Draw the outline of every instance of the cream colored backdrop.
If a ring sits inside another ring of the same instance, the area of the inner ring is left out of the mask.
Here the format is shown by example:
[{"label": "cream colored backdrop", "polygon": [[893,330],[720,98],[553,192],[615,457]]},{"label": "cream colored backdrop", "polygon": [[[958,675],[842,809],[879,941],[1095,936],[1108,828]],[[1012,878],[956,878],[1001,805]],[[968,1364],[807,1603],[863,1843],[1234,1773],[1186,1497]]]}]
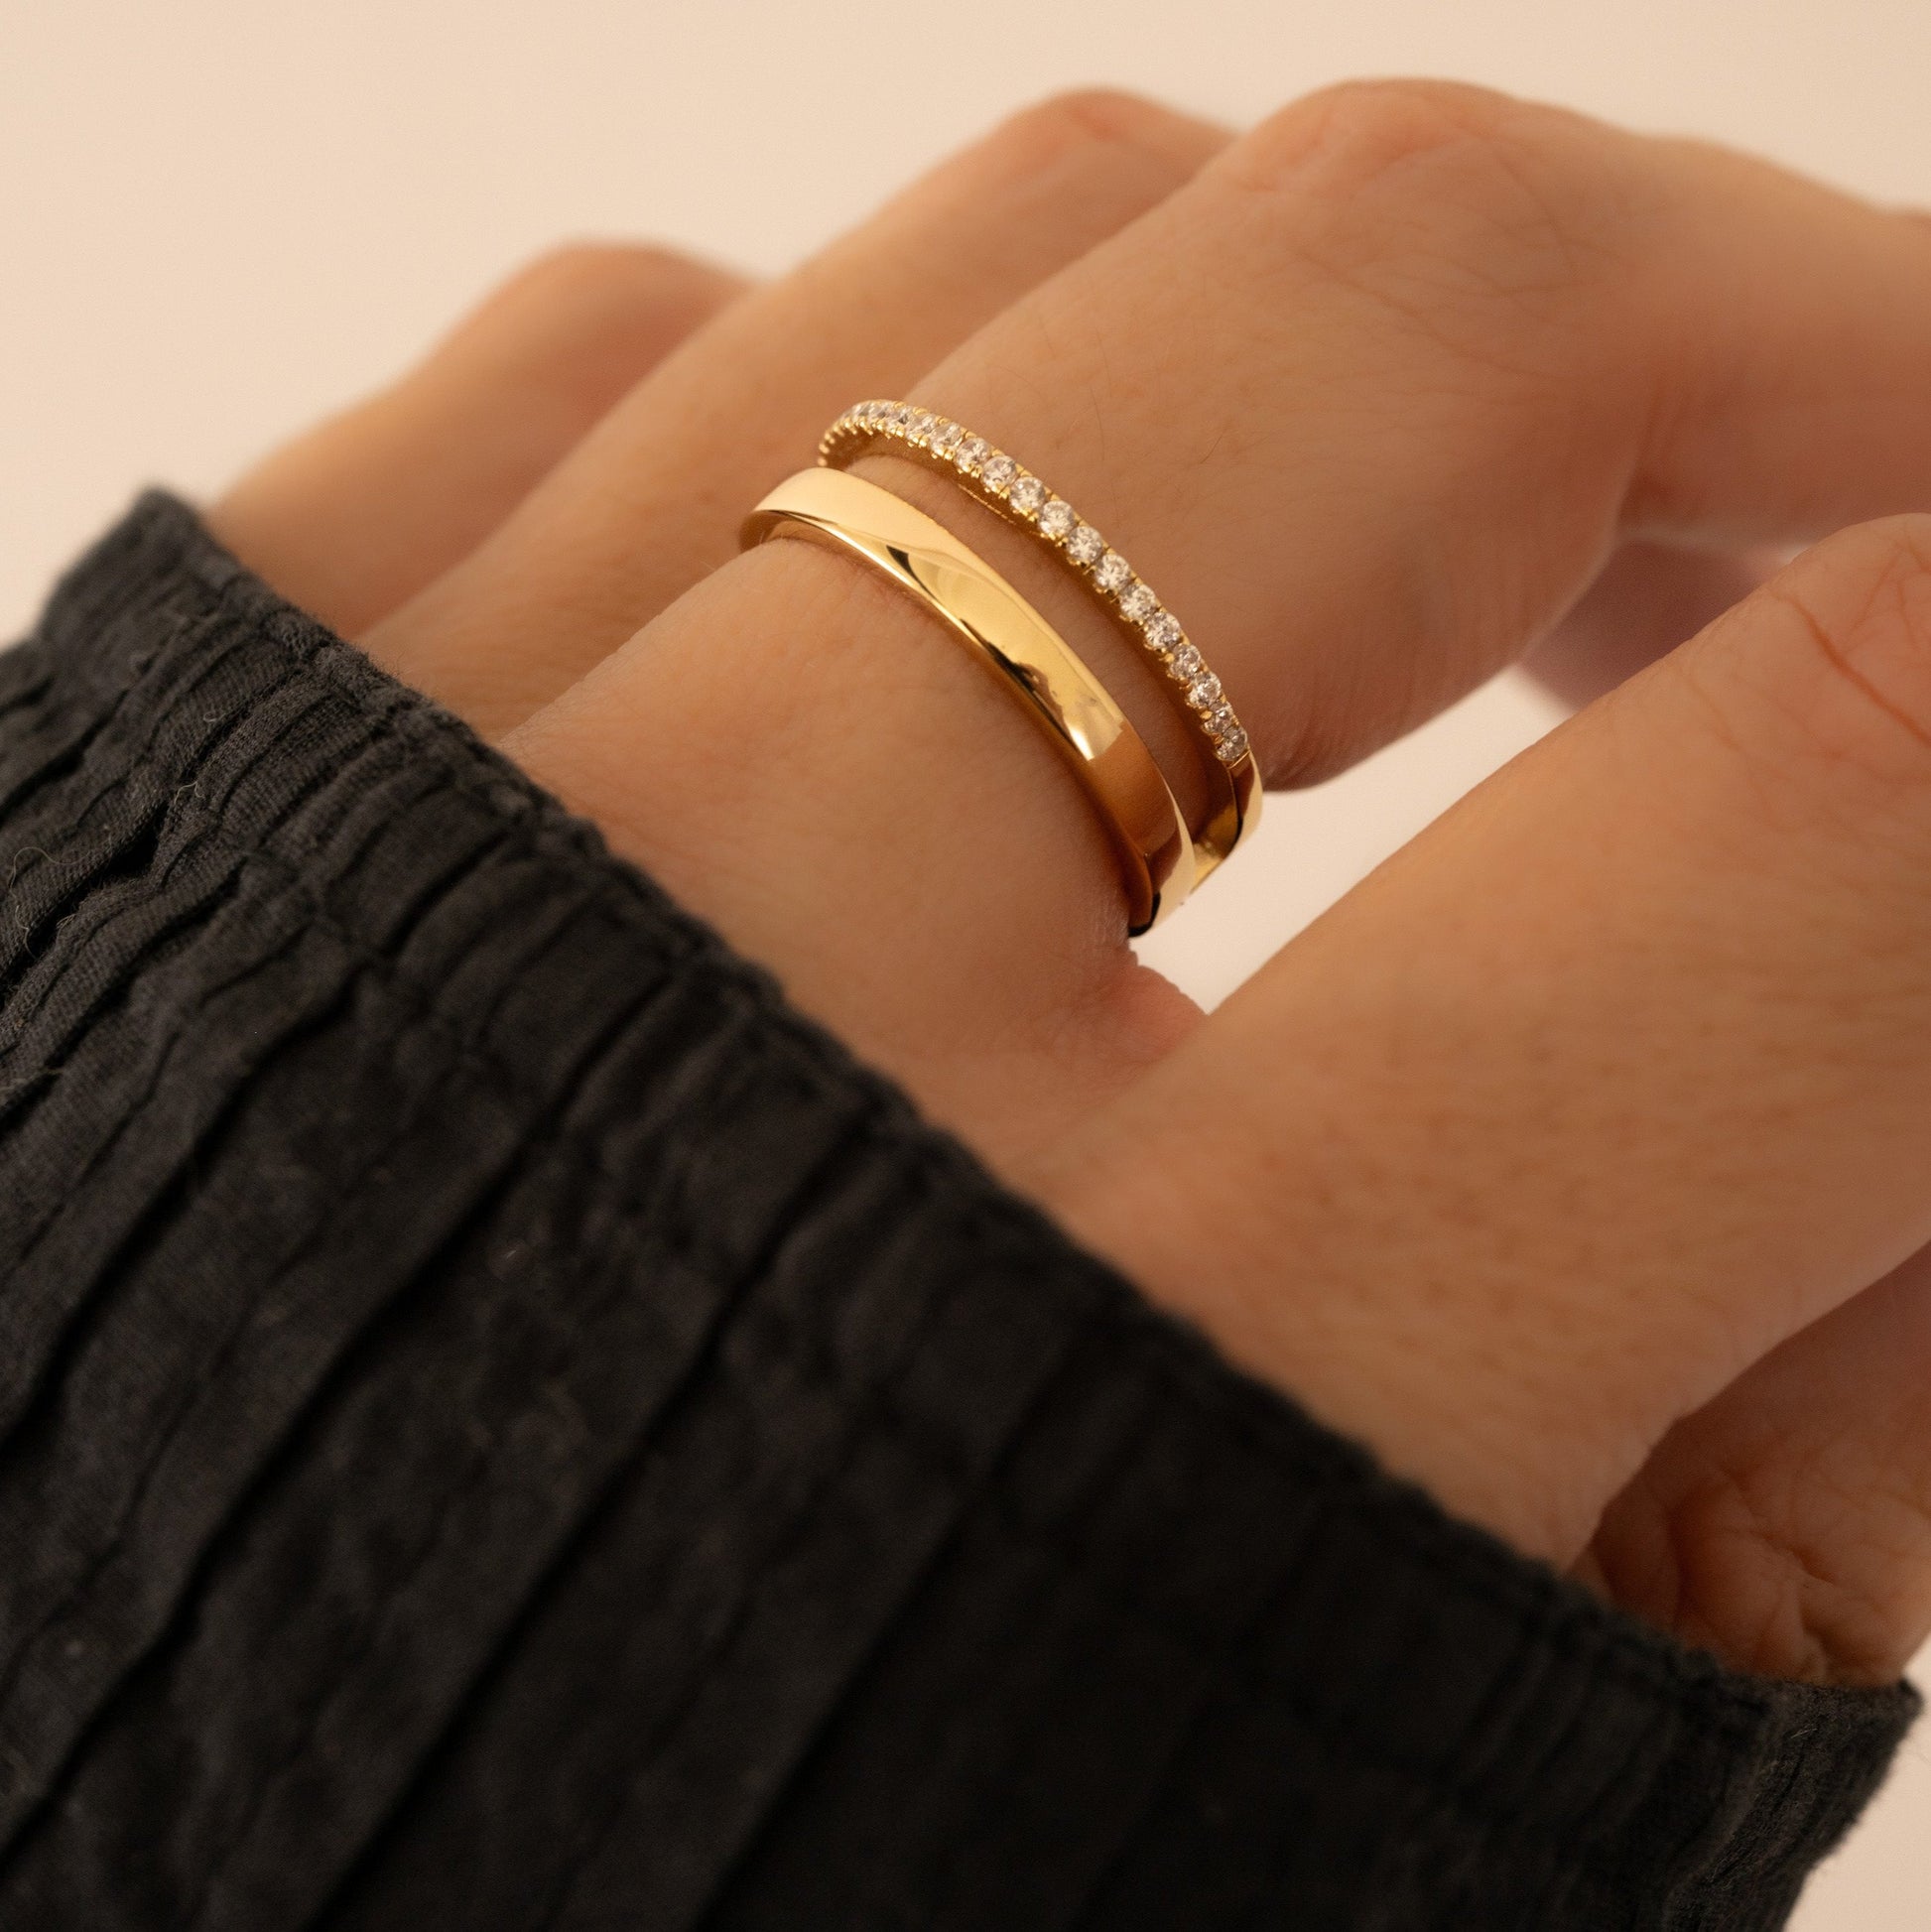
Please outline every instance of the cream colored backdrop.
[{"label": "cream colored backdrop", "polygon": [[[149,478],[204,492],[280,434],[386,374],[517,260],[567,236],[649,236],[686,244],[753,270],[778,271],[925,163],[1022,102],[1068,84],[1119,83],[1239,124],[1329,78],[1422,71],[1471,78],[1646,126],[1702,133],[1759,149],[1875,195],[1931,201],[1931,6],[1920,0],[1351,0],[1316,7],[1287,0],[944,0],[705,1],[673,8],[640,0],[0,0],[0,637],[23,626],[50,575]],[[1160,963],[1212,997],[1470,784],[1547,726],[1554,713],[1533,692],[1504,679],[1411,741],[1321,792],[1271,802],[1262,841],[1159,943]],[[1918,1743],[1853,1844],[1814,1883],[1797,1920],[1803,1932],[1920,1932],[1931,1923],[1931,1763]]]}]

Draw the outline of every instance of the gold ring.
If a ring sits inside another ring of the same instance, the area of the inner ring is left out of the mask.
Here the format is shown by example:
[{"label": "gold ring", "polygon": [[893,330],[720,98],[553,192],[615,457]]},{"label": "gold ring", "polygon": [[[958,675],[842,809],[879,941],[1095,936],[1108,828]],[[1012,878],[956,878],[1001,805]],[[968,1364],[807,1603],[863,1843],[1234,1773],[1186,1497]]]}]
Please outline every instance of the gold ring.
[{"label": "gold ring", "polygon": [[1083,784],[1119,855],[1127,889],[1129,934],[1142,933],[1184,900],[1198,877],[1197,848],[1175,796],[1139,733],[1094,675],[1022,595],[944,526],[887,489],[839,470],[822,467],[799,471],[765,496],[744,519],[739,540],[745,549],[776,536],[798,537],[856,555],[912,592],[988,665],[1040,720]]},{"label": "gold ring", "polygon": [[1248,738],[1217,678],[1178,620],[1095,528],[1015,459],[952,420],[907,402],[876,400],[855,405],[833,423],[818,447],[821,465],[841,468],[882,439],[892,453],[921,458],[1053,549],[1160,669],[1210,753],[1209,770],[1218,774],[1218,803],[1205,828],[1194,837],[1197,883],[1227,856],[1247,828],[1258,821],[1263,790]]}]

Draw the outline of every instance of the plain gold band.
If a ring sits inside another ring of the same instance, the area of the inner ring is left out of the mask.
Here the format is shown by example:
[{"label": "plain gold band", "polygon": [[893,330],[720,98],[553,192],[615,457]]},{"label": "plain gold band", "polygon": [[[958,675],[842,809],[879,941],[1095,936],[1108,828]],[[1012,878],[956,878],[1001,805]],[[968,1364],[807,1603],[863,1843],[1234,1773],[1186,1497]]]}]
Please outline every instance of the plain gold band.
[{"label": "plain gold band", "polygon": [[1263,796],[1257,759],[1225,694],[1177,619],[1096,530],[1019,461],[954,421],[910,403],[873,400],[848,409],[826,431],[819,448],[820,464],[842,469],[870,449],[933,466],[969,494],[1052,550],[1140,649],[1145,650],[1182,701],[1178,707],[1207,741],[1209,784],[1218,801],[1192,837],[1196,886],[1226,858],[1259,818]]},{"label": "plain gold band", "polygon": [[744,549],[778,535],[802,538],[854,554],[904,586],[967,643],[1046,728],[1090,796],[1120,859],[1127,889],[1129,934],[1142,933],[1183,902],[1198,877],[1195,844],[1174,794],[1141,736],[1103,686],[1044,618],[1006,580],[940,523],[882,486],[839,470],[818,467],[799,471],[765,496],[748,515],[739,534]]}]

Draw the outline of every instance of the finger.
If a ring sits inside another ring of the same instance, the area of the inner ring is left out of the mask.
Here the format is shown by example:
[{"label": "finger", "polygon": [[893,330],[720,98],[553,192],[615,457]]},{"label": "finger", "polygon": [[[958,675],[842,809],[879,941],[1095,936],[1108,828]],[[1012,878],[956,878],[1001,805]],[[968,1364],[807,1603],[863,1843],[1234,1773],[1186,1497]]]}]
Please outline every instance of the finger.
[{"label": "finger", "polygon": [[[1459,85],[1380,83],[1330,90],[1263,123],[1147,217],[982,332],[919,386],[919,398],[1016,452],[1088,513],[1188,621],[1282,783],[1327,776],[1440,708],[1548,631],[1630,538],[1719,547],[1798,543],[1854,520],[1931,502],[1931,393],[1921,348],[1931,308],[1931,234],[1925,226],[1728,152],[1631,136],[1579,117]],[[937,480],[892,464],[894,483],[931,508],[947,499]],[[988,517],[975,522],[1002,563],[1014,541]]]},{"label": "finger", "polygon": [[[803,543],[772,542],[700,583],[643,633],[503,740],[502,750],[744,953],[777,971],[792,1002],[831,1024],[853,1051],[907,1085],[930,1117],[964,1132],[998,1166],[1053,1138],[1176,1040],[1199,1015],[1171,983],[1133,962],[1110,885],[1111,854],[1076,781],[999,686],[935,624],[906,636],[899,591]],[[1067,909],[1085,906],[1091,926],[1067,931]]]},{"label": "finger", "polygon": [[1931,1237],[1931,520],[1907,517],[1846,533],[1808,553],[1738,609],[1517,760],[1304,934],[1058,1156],[1041,1183],[1072,1224],[1269,1376],[1523,1547],[1568,1563],[1661,1436],[1771,1350],[1898,1265]]},{"label": "finger", "polygon": [[730,272],[662,248],[582,245],[560,250],[532,265],[495,293],[401,380],[277,451],[238,481],[207,513],[211,527],[232,551],[288,596],[347,636],[356,636],[453,565],[490,532],[604,412],[685,337],[744,291],[746,282]]},{"label": "finger", "polygon": [[1606,1514],[1580,1570],[1607,1595],[1648,1619],[1760,1674],[1822,1682],[1882,1684],[1892,1682],[1931,1631],[1931,1423],[1925,1400],[1925,1364],[1931,1361],[1931,1253],[1920,1251],[1888,1277],[1781,1345],[1715,1399],[1673,1427]]},{"label": "finger", "polygon": [[743,511],[801,460],[831,417],[861,393],[910,381],[1017,297],[1171,193],[1226,141],[1222,130],[1130,96],[1084,91],[1027,111],[914,186],[855,231],[721,319],[638,391],[487,546],[366,640],[376,658],[494,736],[529,715],[733,552]]},{"label": "finger", "polygon": [[[1006,310],[914,387],[918,398],[1015,452],[1106,534],[1188,625],[1278,781],[1330,772],[1464,691],[1552,625],[1629,536],[1736,546],[1931,484],[1931,400],[1920,345],[1931,308],[1931,234],[1754,162],[1631,136],[1476,90],[1404,83],[1340,89],[1275,115],[1142,216]],[[525,749],[696,907],[784,974],[804,1000],[969,1131],[1002,1132],[962,1098],[961,1012],[1009,1039],[1080,1040],[1089,1083],[1127,1077],[1147,1043],[1063,1023],[1103,1013],[1128,972],[1119,880],[1078,788],[1009,712],[974,703],[923,615],[902,599],[866,597],[849,627],[835,590],[857,567],[779,544],[733,563],[600,669]],[[879,453],[856,466],[956,528],[1042,608],[1115,691],[1192,810],[1213,777],[1163,679],[1053,556],[931,468]],[[1077,1095],[1059,1051],[995,1095]],[[567,635],[575,616],[565,600],[532,628]],[[817,879],[837,881],[836,920],[807,895]],[[719,726],[693,731],[688,693]]]},{"label": "finger", "polygon": [[1579,709],[1689,638],[1768,579],[1789,559],[1783,547],[1717,550],[1637,539],[1622,544],[1585,593],[1547,638],[1532,647],[1523,666],[1551,695]]}]

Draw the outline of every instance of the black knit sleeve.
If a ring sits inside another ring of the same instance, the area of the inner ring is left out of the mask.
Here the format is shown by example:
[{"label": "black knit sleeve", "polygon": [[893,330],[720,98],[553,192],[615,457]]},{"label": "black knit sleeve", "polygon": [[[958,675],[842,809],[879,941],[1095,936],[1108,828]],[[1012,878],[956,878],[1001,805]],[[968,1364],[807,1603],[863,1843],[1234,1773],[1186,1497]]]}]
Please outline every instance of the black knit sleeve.
[{"label": "black knit sleeve", "polygon": [[0,1918],[7,1932],[857,1928],[1452,1928],[1770,1927],[1875,1784],[1915,1705],[1911,1694],[1811,1691],[1728,1674],[1459,1524],[1142,1304],[554,803],[464,731],[238,569],[176,500],[152,495],[73,572],[33,640],[0,657]]}]

